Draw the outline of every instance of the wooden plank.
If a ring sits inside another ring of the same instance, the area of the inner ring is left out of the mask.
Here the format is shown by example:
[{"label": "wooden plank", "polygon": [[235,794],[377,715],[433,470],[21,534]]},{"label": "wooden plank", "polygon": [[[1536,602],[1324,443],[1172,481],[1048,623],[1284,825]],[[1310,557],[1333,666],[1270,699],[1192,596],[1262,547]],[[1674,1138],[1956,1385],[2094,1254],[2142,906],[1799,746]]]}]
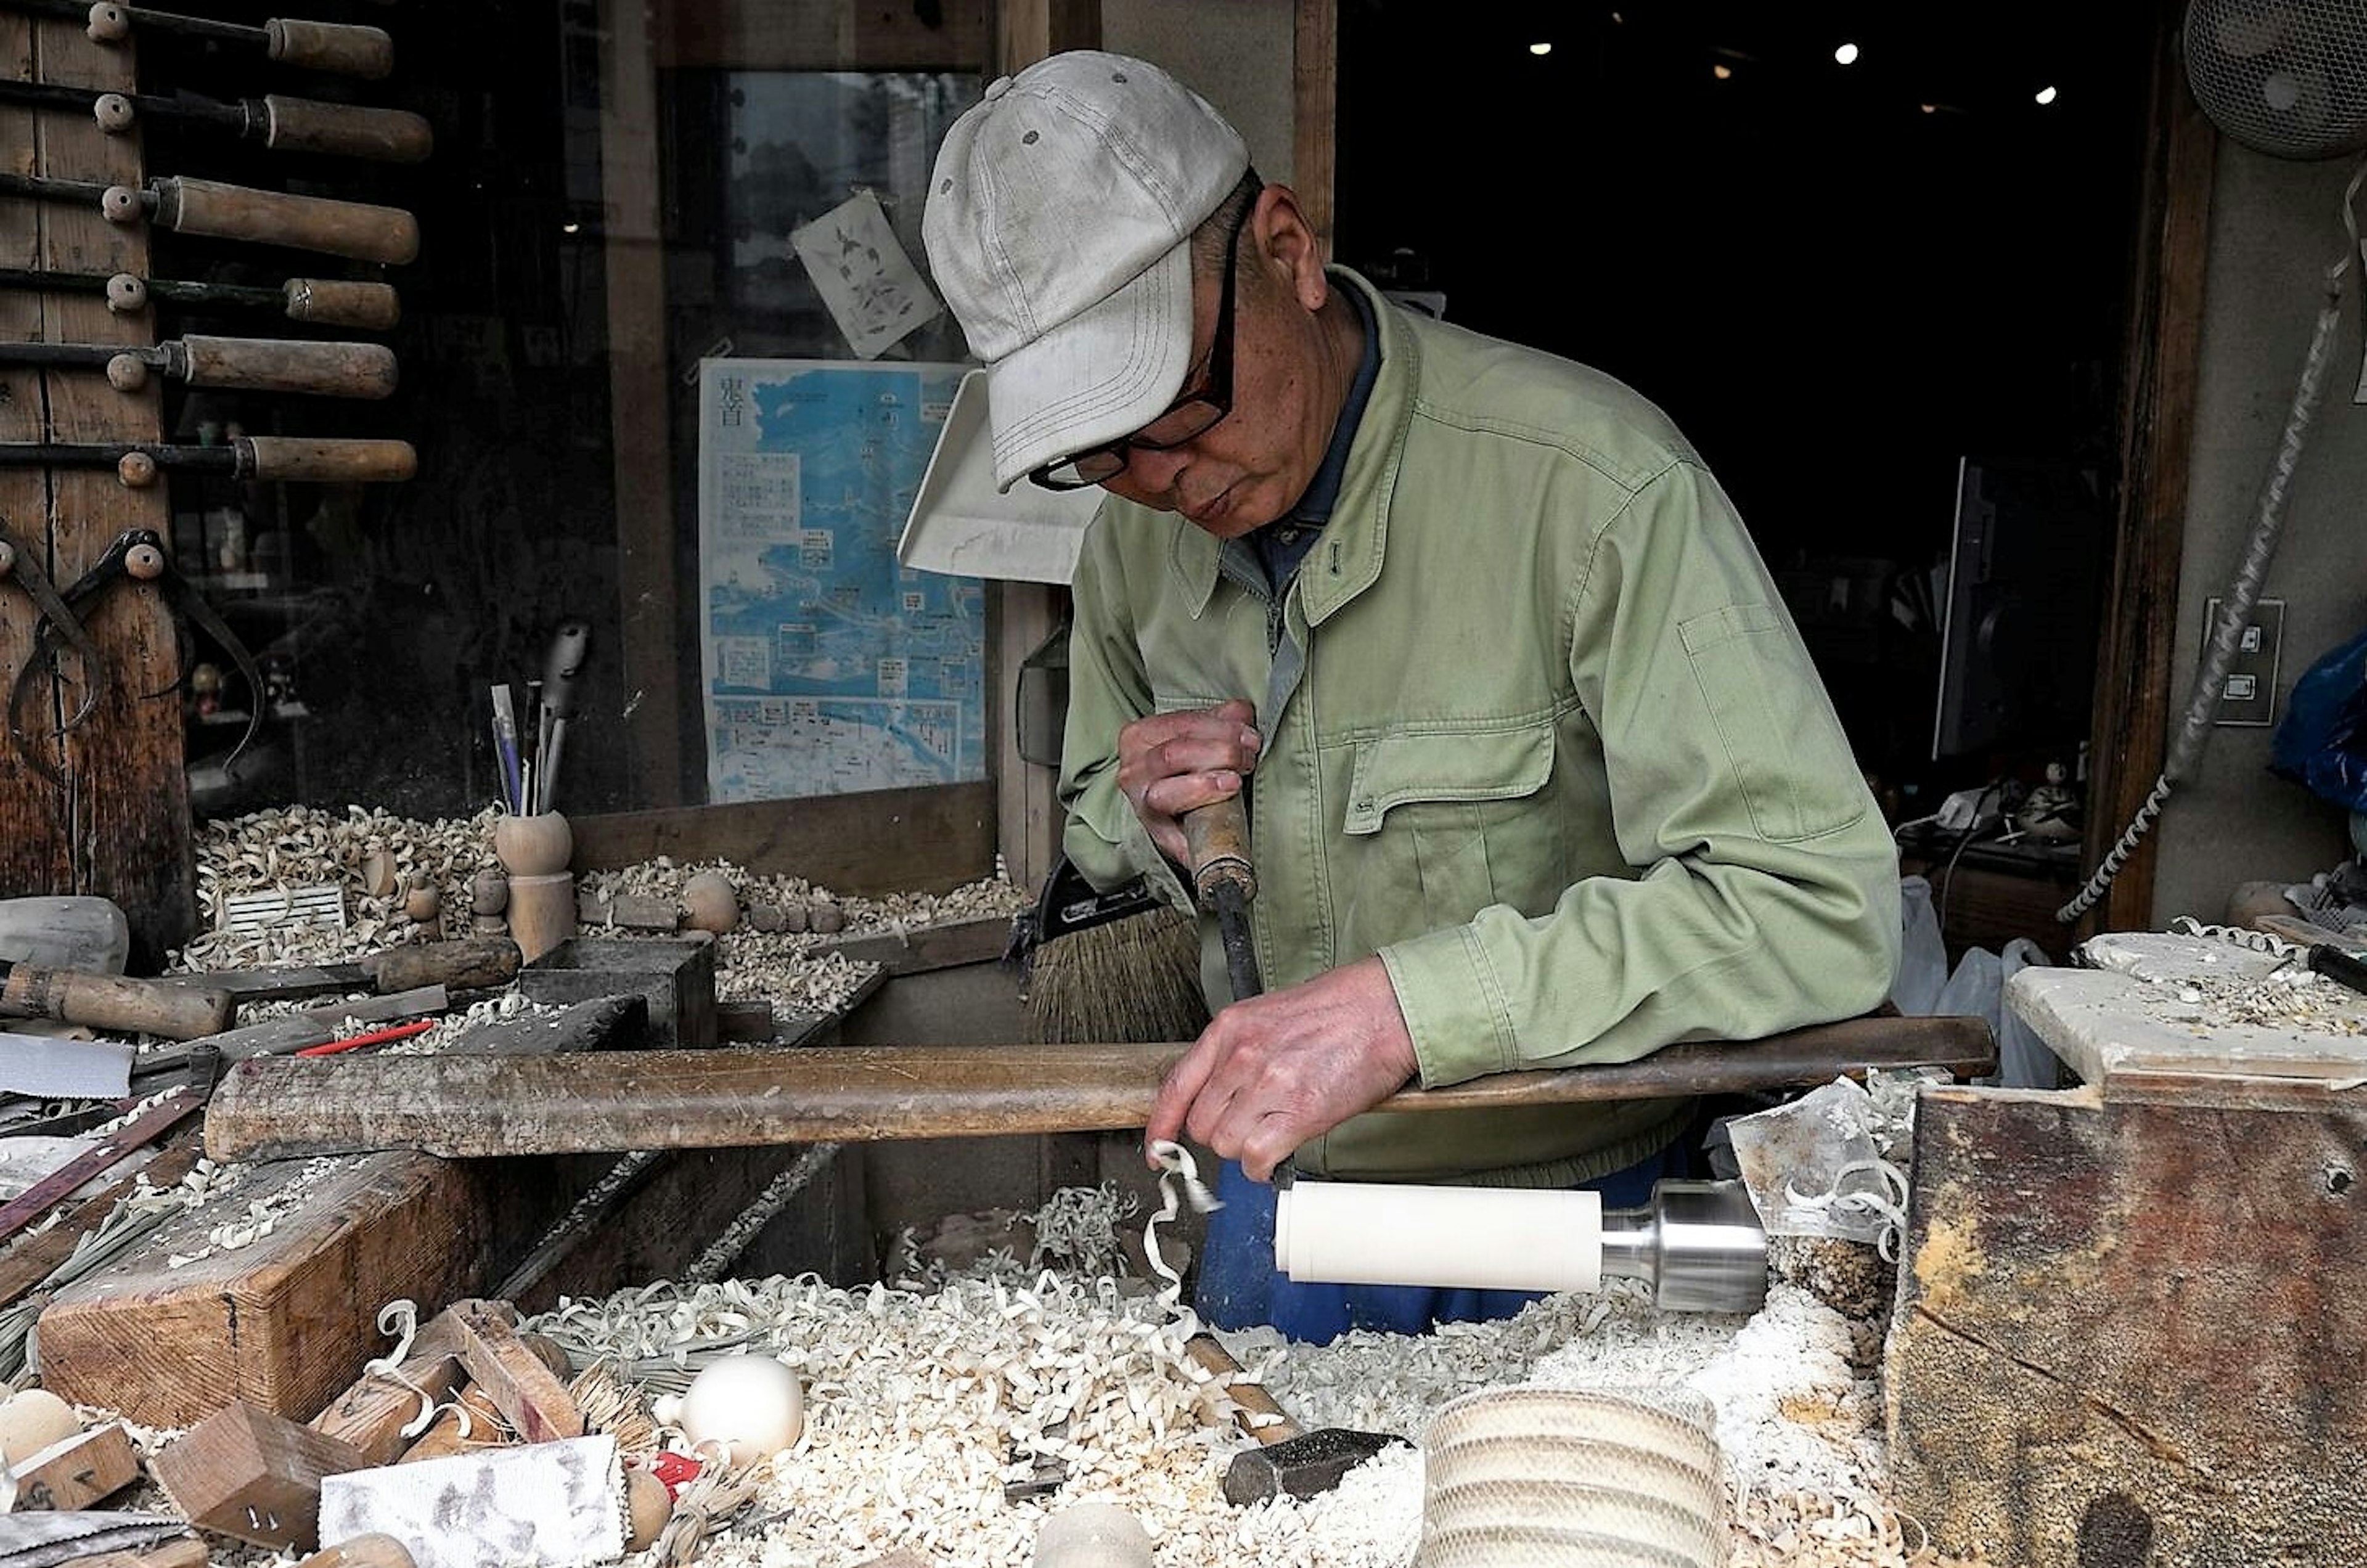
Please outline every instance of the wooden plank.
[{"label": "wooden plank", "polygon": [[1102,48],[1100,0],[1006,0],[996,7],[995,74],[1011,74],[1053,53],[1078,49]]},{"label": "wooden plank", "polygon": [[[72,892],[105,895],[122,906],[130,919],[135,971],[160,969],[164,952],[194,935],[197,919],[192,824],[186,773],[176,632],[162,595],[124,582],[110,590],[83,618],[108,662],[108,693],[89,720],[66,742],[66,775],[74,857]],[[51,576],[63,586],[96,563],[123,529],[142,525],[171,536],[168,486],[128,490],[105,469],[58,469],[50,471]],[[161,378],[132,394],[116,390],[104,377],[69,369],[43,377],[50,438],[60,442],[156,441],[161,437]],[[109,223],[87,203],[41,203],[41,265],[51,269],[103,274],[149,272],[148,227]],[[107,134],[88,114],[66,111],[41,117],[38,131],[43,174],[139,186],[142,174],[141,136]],[[135,50],[95,43],[78,22],[47,21],[36,24],[39,75],[43,79],[129,91],[135,85]],[[54,342],[142,344],[152,342],[152,319],[113,314],[97,295],[54,295],[44,300],[44,325]]]},{"label": "wooden plank", "polygon": [[456,1302],[448,1312],[461,1338],[460,1359],[472,1381],[512,1428],[527,1442],[543,1442],[583,1436],[585,1419],[566,1386],[533,1349],[521,1341],[511,1323],[512,1309],[482,1299]]},{"label": "wooden plank", "polygon": [[1910,1223],[1886,1370],[1892,1499],[1941,1549],[2006,1568],[2145,1568],[2147,1564],[2328,1563],[2367,1561],[2367,1516],[2357,1507],[2359,1462],[2367,1452],[2367,1382],[2356,1375],[2356,1348],[2367,1331],[2367,1192],[2361,1183],[2367,1111],[2355,1095],[2305,1111],[1949,1089],[1925,1092],[1917,1122]]},{"label": "wooden plank", "polygon": [[1290,183],[1327,256],[1331,253],[1334,231],[1338,54],[1337,0],[1295,0],[1293,76],[1294,109],[1293,177]]},{"label": "wooden plank", "polygon": [[604,255],[625,700],[623,728],[629,758],[628,773],[649,806],[672,807],[685,799],[683,625],[675,552],[677,532],[689,522],[677,516],[668,411],[674,406],[665,341],[666,312],[659,154],[658,96],[650,6],[623,0],[602,0],[598,7],[603,112],[600,116]]},{"label": "wooden plank", "polygon": [[[275,1158],[368,1148],[408,1147],[462,1157],[1125,1129],[1144,1125],[1165,1072],[1187,1047],[1181,1043],[1002,1044],[987,1047],[870,1046],[799,1050],[735,1048],[513,1059],[383,1056],[361,1061],[266,1059],[240,1064],[217,1093],[207,1122],[208,1151],[220,1159]],[[1987,1026],[1976,1018],[1865,1019],[1791,1032],[1750,1044],[1680,1043],[1636,1063],[1490,1076],[1447,1089],[1399,1092],[1376,1107],[1388,1111],[1498,1107],[1749,1090],[1819,1083],[1853,1069],[1936,1064],[1967,1076],[1990,1070],[1996,1056]]]},{"label": "wooden plank", "polygon": [[[210,1249],[205,1233],[225,1217],[210,1206],[166,1223],[146,1248],[62,1290],[38,1320],[45,1384],[70,1400],[105,1406],[144,1425],[185,1427],[236,1400],[301,1420],[321,1410],[384,1345],[371,1321],[379,1304],[402,1297],[431,1306],[452,1299],[475,1284],[491,1245],[493,1216],[467,1169],[409,1153],[362,1159],[317,1180],[271,1233],[239,1249]],[[237,1198],[241,1208],[304,1176],[302,1165],[257,1172]],[[329,1057],[312,1065],[360,1065],[352,1058]],[[176,1269],[169,1262],[176,1254],[195,1258]]]},{"label": "wooden plank", "polygon": [[76,1435],[29,1456],[14,1470],[17,1510],[77,1511],[86,1509],[131,1485],[141,1475],[140,1462],[122,1423],[115,1421]]},{"label": "wooden plank", "polygon": [[[0,742],[0,896],[51,895],[74,888],[73,827],[67,801],[25,766],[13,747]],[[46,475],[40,468],[0,468],[0,518],[19,539],[42,547],[48,502]],[[0,374],[0,385],[11,394],[0,400],[0,440],[15,443],[44,440],[40,375],[13,367]],[[0,198],[0,264],[24,270],[41,265],[41,202]],[[0,673],[11,679],[30,654],[37,615],[27,597],[15,587],[0,582]],[[0,105],[0,169],[29,176],[39,170],[33,110]],[[31,340],[45,336],[44,310],[51,298],[31,290],[0,290],[0,340]],[[34,80],[33,20],[16,12],[0,12],[0,75],[17,81]]]},{"label": "wooden plank", "polygon": [[199,1528],[277,1550],[310,1551],[316,1545],[321,1478],[367,1467],[362,1456],[351,1447],[241,1401],[228,1405],[159,1450],[150,1462],[153,1474],[185,1517]]},{"label": "wooden plank", "polygon": [[966,964],[999,962],[1008,948],[1012,931],[1011,917],[995,915],[895,931],[843,936],[820,945],[855,962],[879,964],[889,977]]},{"label": "wooden plank", "polygon": [[402,1429],[420,1415],[422,1393],[438,1404],[448,1399],[463,1380],[460,1354],[462,1337],[449,1312],[440,1313],[421,1327],[398,1371],[413,1387],[382,1374],[367,1373],[308,1423],[313,1430],[353,1447],[371,1466],[392,1463],[412,1441]]},{"label": "wooden plank", "polygon": [[[2180,580],[2194,420],[2216,135],[2188,90],[2176,31],[2180,5],[2157,0],[2151,9],[2153,69],[2139,219],[2131,270],[2120,426],[2118,516],[2105,619],[2100,635],[2090,738],[2090,780],[2082,863],[2095,867],[2130,823],[2154,786],[2165,758],[2172,691]],[[2080,938],[2101,930],[2142,930],[2153,927],[2154,839],[2148,835],[2124,866],[2103,899],[2075,930]]]},{"label": "wooden plank", "polygon": [[618,869],[667,855],[678,862],[722,859],[753,873],[798,875],[841,893],[870,897],[902,891],[940,892],[994,874],[993,789],[989,784],[970,784],[825,795],[791,802],[755,802],[589,816],[572,820],[575,873]]}]

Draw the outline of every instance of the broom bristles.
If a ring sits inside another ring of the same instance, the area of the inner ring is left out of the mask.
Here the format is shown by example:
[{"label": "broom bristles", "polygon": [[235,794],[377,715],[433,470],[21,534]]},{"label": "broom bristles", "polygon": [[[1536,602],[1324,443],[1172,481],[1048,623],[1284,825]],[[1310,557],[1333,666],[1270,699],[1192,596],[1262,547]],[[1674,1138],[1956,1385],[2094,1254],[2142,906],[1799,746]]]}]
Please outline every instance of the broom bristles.
[{"label": "broom bristles", "polygon": [[1068,933],[1040,945],[1033,955],[1027,1005],[1033,1041],[1045,1043],[1149,1043],[1194,1040],[1206,1026],[1210,1016],[1200,983],[1198,931],[1192,916],[1163,907]]}]

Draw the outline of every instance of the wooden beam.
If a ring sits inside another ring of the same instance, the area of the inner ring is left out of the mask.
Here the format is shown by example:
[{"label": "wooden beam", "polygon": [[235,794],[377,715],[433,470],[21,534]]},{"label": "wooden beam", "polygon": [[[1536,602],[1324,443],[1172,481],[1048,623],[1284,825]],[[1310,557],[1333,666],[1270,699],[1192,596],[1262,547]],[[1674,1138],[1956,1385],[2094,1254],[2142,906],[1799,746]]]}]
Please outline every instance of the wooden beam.
[{"label": "wooden beam", "polygon": [[2148,1104],[2106,1097],[1954,1089],[1926,1090],[1919,1105],[1908,1227],[1885,1371],[1892,1500],[1941,1550],[2006,1568],[2138,1568],[2156,1563],[2356,1562],[2367,1559],[2367,1516],[2357,1507],[2359,1456],[2367,1452],[2367,1383],[2357,1376],[2355,1349],[2367,1329],[2367,1187],[2361,1182],[2367,1113],[2350,1094],[2262,1109],[2176,1098],[2157,1083]]},{"label": "wooden beam", "polygon": [[[2090,743],[2090,777],[2083,863],[2098,866],[2147,798],[2164,763],[2171,709],[2180,579],[2193,430],[2216,134],[2188,90],[2177,37],[2182,5],[2156,0],[2142,195],[2131,269],[2120,419],[2121,486],[2108,601],[2098,650]],[[2100,931],[2151,928],[2156,841],[2148,835],[2119,873],[2105,897],[2075,930],[2078,938]]]},{"label": "wooden beam", "polygon": [[[1140,1128],[1183,1043],[1010,1044],[979,1047],[883,1046],[647,1052],[610,1057],[261,1059],[239,1065],[216,1094],[207,1123],[208,1149],[218,1159],[277,1158],[370,1148],[413,1148],[465,1157]],[[1967,1076],[1992,1070],[1996,1054],[1987,1026],[1976,1018],[1867,1019],[1794,1032],[1749,1044],[1679,1043],[1635,1063],[1494,1075],[1447,1089],[1403,1091],[1380,1103],[1381,1111],[1462,1110],[1754,1090],[1815,1084],[1859,1068],[1936,1065]]]},{"label": "wooden beam", "polygon": [[1006,0],[995,9],[998,25],[996,70],[998,74],[1011,74],[1053,53],[1078,49],[1099,49],[1102,45],[1101,0]]},{"label": "wooden beam", "polygon": [[[467,1169],[415,1155],[395,1154],[358,1160],[312,1184],[270,1233],[238,1249],[211,1247],[206,1233],[226,1216],[201,1209],[166,1223],[146,1248],[61,1291],[38,1320],[44,1384],[70,1400],[108,1407],[142,1425],[185,1427],[236,1400],[298,1419],[309,1418],[351,1382],[357,1368],[384,1348],[372,1318],[379,1303],[404,1297],[429,1306],[450,1300],[475,1284],[492,1243],[491,1215]],[[285,1166],[252,1174],[237,1197],[241,1210],[304,1177],[303,1166]]]},{"label": "wooden beam", "polygon": [[986,58],[990,34],[986,0],[941,0],[932,7],[885,0],[685,0],[663,8],[662,67],[746,70],[975,71]]},{"label": "wooden beam", "polygon": [[992,784],[969,784],[823,795],[790,802],[755,802],[592,816],[572,819],[575,873],[620,868],[665,855],[679,861],[722,859],[751,872],[800,876],[841,893],[873,896],[900,891],[943,891],[993,874],[995,847]]},{"label": "wooden beam", "polygon": [[1293,71],[1294,131],[1292,186],[1327,255],[1331,253],[1334,234],[1338,51],[1337,0],[1296,0]]},{"label": "wooden beam", "polygon": [[625,701],[624,727],[631,776],[642,800],[656,807],[685,800],[681,599],[676,572],[677,513],[670,433],[674,389],[667,350],[655,52],[651,31],[652,6],[626,0],[601,0],[603,230]]}]

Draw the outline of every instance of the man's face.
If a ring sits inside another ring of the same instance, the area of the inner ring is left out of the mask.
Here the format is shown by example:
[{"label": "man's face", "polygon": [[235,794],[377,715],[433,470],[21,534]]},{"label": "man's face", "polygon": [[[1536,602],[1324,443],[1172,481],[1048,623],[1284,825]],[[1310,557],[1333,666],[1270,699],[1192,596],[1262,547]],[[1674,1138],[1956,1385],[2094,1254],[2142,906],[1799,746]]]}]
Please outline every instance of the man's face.
[{"label": "man's face", "polygon": [[[1129,446],[1124,469],[1102,482],[1104,489],[1137,504],[1178,513],[1217,538],[1237,538],[1280,517],[1306,491],[1327,449],[1337,408],[1328,406],[1316,353],[1318,326],[1290,265],[1276,259],[1266,241],[1278,209],[1285,221],[1297,223],[1297,213],[1269,189],[1260,198],[1239,238],[1229,346],[1231,401],[1226,415],[1188,441],[1163,450]],[[1213,268],[1195,277],[1194,364],[1184,383],[1187,392],[1202,389],[1217,359],[1223,280]]]}]

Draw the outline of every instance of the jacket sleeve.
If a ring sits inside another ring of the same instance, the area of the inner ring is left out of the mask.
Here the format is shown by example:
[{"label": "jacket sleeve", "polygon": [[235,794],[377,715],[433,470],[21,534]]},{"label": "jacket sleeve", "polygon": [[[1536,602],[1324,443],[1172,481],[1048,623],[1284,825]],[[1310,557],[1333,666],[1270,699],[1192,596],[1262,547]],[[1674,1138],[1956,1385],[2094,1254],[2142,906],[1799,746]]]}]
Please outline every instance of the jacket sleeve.
[{"label": "jacket sleeve", "polygon": [[1162,900],[1186,912],[1194,911],[1192,898],[1117,785],[1117,737],[1124,725],[1152,713],[1155,704],[1148,672],[1141,660],[1122,572],[1106,540],[1105,518],[1097,516],[1086,537],[1071,583],[1072,620],[1069,639],[1069,700],[1058,795],[1066,815],[1062,847],[1071,863],[1097,890],[1109,891],[1141,874]]},{"label": "jacket sleeve", "polygon": [[1750,1038],[1864,1013],[1888,994],[1901,941],[1897,853],[1806,649],[1728,501],[1698,465],[1679,461],[1643,486],[1599,536],[1569,592],[1570,672],[1585,713],[1600,732],[1617,843],[1635,877],[1593,877],[1570,886],[1541,919],[1493,905],[1469,921],[1382,950],[1429,1087],[1501,1070],[1632,1060],[1679,1040]]}]

